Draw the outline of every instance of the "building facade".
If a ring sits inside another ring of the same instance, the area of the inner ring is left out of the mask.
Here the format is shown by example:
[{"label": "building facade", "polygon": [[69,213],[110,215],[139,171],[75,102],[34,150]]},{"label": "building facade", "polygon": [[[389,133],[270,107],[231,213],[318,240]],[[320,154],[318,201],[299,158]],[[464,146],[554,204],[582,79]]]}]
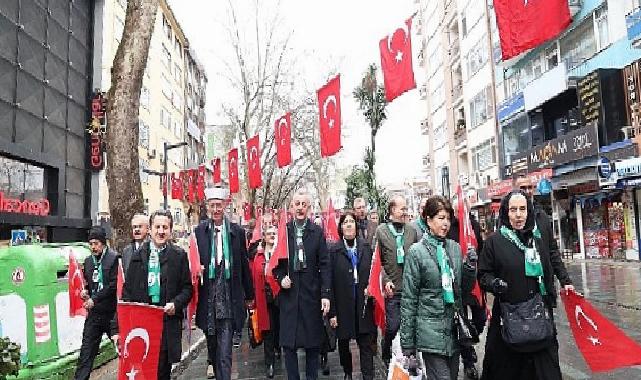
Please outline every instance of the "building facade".
[{"label": "building facade", "polygon": [[91,223],[89,174],[88,170],[86,128],[89,114],[92,83],[92,46],[93,2],[87,1],[1,1],[0,9],[0,245],[11,239],[13,230],[26,230],[28,239],[54,242],[83,240]]},{"label": "building facade", "polygon": [[[163,172],[164,144],[186,143],[185,147],[167,150],[167,169],[169,173],[177,173],[181,170],[194,168],[203,161],[205,155],[203,142],[205,93],[207,79],[204,71],[166,0],[160,0],[156,18],[140,98],[139,121],[139,154],[140,176],[144,199],[145,209],[140,211],[148,213],[163,208],[164,198],[161,177],[150,172]],[[127,2],[123,0],[97,0],[95,13],[96,47],[94,57],[94,87],[107,92],[111,82],[110,70],[123,31]],[[105,173],[101,171],[93,176],[92,218],[96,221],[109,225],[108,192]],[[191,224],[189,217],[199,208],[182,200],[173,200],[168,193],[168,206],[174,216],[175,228],[178,232],[188,230]]]}]

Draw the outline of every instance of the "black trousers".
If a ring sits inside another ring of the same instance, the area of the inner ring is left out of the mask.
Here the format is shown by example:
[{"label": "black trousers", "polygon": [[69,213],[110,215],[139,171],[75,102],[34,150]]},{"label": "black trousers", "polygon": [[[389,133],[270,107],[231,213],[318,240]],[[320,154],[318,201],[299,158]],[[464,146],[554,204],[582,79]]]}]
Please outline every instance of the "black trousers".
[{"label": "black trousers", "polygon": [[[359,348],[360,356],[360,363],[362,376],[363,380],[374,380],[374,349],[376,342],[376,333],[367,333],[365,334],[359,334],[356,340]],[[346,374],[350,374],[353,372],[352,355],[349,345],[350,343],[350,339],[338,339],[338,348],[341,366]]]},{"label": "black trousers", "polygon": [[400,314],[401,294],[396,294],[391,298],[386,299],[385,304],[385,309],[386,327],[382,343],[382,356],[383,360],[391,360],[391,348],[392,342],[400,328],[401,318]]},{"label": "black trousers", "polygon": [[171,371],[172,365],[169,360],[168,349],[168,345],[165,334],[163,334],[159,355],[158,364],[158,372],[157,374],[158,380],[170,380],[171,375]]},{"label": "black trousers", "polygon": [[279,307],[272,302],[268,302],[267,306],[270,322],[270,330],[266,331],[262,331],[263,337],[264,354],[266,366],[273,365],[275,361],[275,352],[280,351],[279,336],[280,331],[279,320]]},{"label": "black trousers", "polygon": [[98,353],[103,334],[109,335],[110,331],[110,325],[113,315],[104,315],[90,312],[87,317],[84,324],[82,341],[74,379],[77,380],[85,380],[89,379],[95,358]]},{"label": "black trousers", "polygon": [[[320,354],[320,348],[305,348],[306,368],[306,380],[318,380],[318,373]],[[300,380],[299,368],[298,364],[297,349],[293,348],[284,347],[285,361],[287,373],[287,380]]]},{"label": "black trousers", "polygon": [[216,378],[218,380],[231,380],[232,358],[232,342],[234,333],[231,319],[217,319],[215,323],[215,335],[206,335],[208,354],[208,363],[214,366]]},{"label": "black trousers", "polygon": [[[470,308],[471,314],[471,320],[477,331],[479,335],[482,333],[485,326],[487,320],[487,316],[485,308],[479,305],[475,304],[464,305]],[[474,366],[477,361],[477,357],[474,346],[467,347],[461,348],[461,357],[465,368],[470,368]]]}]

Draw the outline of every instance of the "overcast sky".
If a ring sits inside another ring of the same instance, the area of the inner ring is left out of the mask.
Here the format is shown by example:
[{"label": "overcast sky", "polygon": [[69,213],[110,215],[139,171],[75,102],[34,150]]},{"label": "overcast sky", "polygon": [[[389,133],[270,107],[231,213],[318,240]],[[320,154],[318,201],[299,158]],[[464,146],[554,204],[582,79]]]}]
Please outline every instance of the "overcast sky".
[{"label": "overcast sky", "polygon": [[[330,62],[341,72],[341,87],[343,127],[343,150],[338,158],[339,166],[345,167],[360,163],[365,148],[369,143],[369,129],[351,95],[352,89],[356,87],[369,63],[375,62],[380,67],[378,41],[401,25],[415,11],[414,0],[385,1],[381,0],[320,1],[298,0],[283,0],[279,3],[283,30],[293,30],[292,54],[303,55],[306,63],[300,70],[309,84],[315,88],[322,86],[327,77],[326,68],[317,63]],[[221,102],[229,88],[223,76],[224,68],[223,61],[233,62],[232,51],[223,27],[230,24],[228,20],[228,2],[221,0],[168,0],[198,57],[206,68],[208,80],[206,116],[209,123],[221,122],[219,114]],[[388,106],[388,118],[377,137],[377,173],[380,184],[397,183],[409,178],[421,176],[421,156],[427,152],[427,139],[420,134],[420,120],[424,113],[417,89],[403,95]],[[234,0],[233,4],[240,19],[253,14],[254,0]],[[275,9],[277,2],[272,0],[260,0],[259,5],[266,15]],[[414,60],[415,74],[418,83],[421,70]],[[419,41],[413,40],[413,49],[417,48]]]}]

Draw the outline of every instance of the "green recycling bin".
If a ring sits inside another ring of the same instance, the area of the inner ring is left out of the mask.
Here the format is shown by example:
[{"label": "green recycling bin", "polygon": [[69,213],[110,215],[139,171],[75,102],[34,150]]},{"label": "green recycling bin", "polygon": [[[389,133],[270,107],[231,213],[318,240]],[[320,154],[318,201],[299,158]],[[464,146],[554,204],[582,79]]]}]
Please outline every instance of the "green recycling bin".
[{"label": "green recycling bin", "polygon": [[[90,253],[87,244],[81,243],[69,244],[35,244],[0,248],[0,336],[7,336],[13,341],[21,345],[21,369],[17,379],[71,379],[74,372],[82,337],[84,317],[69,317],[68,274],[69,255],[72,251],[80,264]],[[115,352],[112,344],[105,337],[101,347],[101,351],[94,364],[99,365],[115,357]]]}]

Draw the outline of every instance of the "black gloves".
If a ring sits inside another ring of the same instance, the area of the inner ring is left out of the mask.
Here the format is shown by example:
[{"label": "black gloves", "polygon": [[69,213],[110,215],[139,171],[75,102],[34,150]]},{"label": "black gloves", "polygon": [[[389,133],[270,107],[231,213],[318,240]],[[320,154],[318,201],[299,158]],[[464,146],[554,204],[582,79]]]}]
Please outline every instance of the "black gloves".
[{"label": "black gloves", "polygon": [[502,294],[506,292],[508,288],[508,284],[503,280],[500,278],[495,278],[492,282],[492,290],[494,294],[499,295],[497,294]]},{"label": "black gloves", "polygon": [[469,247],[467,251],[467,261],[471,264],[475,265],[478,261],[478,255],[475,248],[473,247]]}]

